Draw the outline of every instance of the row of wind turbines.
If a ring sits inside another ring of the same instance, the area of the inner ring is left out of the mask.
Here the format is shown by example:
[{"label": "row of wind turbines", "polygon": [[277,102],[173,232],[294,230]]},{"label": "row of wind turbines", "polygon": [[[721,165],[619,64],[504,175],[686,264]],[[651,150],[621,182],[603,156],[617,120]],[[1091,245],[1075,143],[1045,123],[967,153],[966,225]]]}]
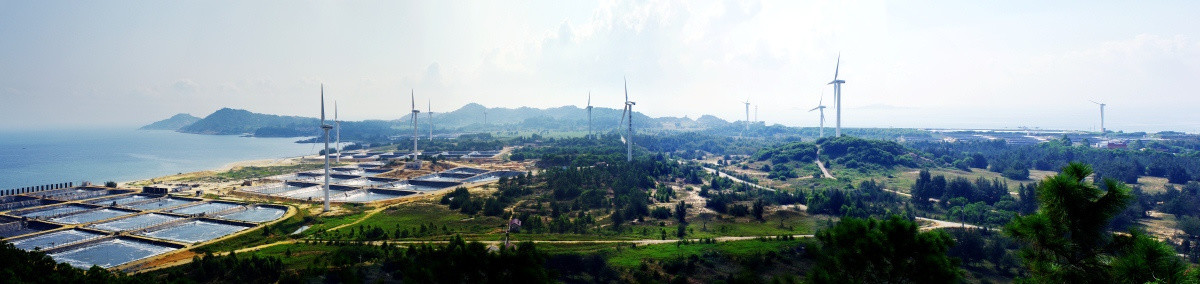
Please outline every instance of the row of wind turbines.
[{"label": "row of wind turbines", "polygon": [[[835,68],[835,72],[833,80],[825,85],[834,85],[834,97],[836,108],[836,120],[835,137],[841,137],[841,85],[847,81],[838,79],[838,76],[840,68],[840,54],[839,54]],[[824,111],[826,107],[823,103],[823,91],[817,107],[809,110],[809,112],[815,111],[819,111],[819,137],[824,137],[824,130],[825,116]],[[747,104],[747,115],[748,113],[748,102]]]},{"label": "row of wind turbines", "polygon": [[[324,210],[329,212],[329,181],[330,177],[329,150],[330,131],[336,128],[336,147],[341,150],[340,133],[340,121],[337,117],[337,105],[335,100],[334,126],[325,123],[324,92],[321,84],[321,128],[324,132],[325,145],[324,160],[325,165],[324,204]],[[627,79],[623,79],[625,100],[621,120],[618,126],[621,142],[626,145],[627,162],[632,160],[633,137],[634,133],[633,124],[633,107],[637,104],[629,99],[628,84]],[[835,68],[834,79],[825,85],[833,85],[836,119],[834,137],[841,137],[841,105],[842,99],[841,86],[847,81],[839,79],[840,63],[840,53]],[[417,119],[420,113],[415,104],[415,91],[411,91],[410,95],[411,103],[411,121],[413,128],[413,143],[411,155],[414,160],[419,156],[418,147],[419,136]],[[828,107],[823,104],[823,92],[817,106],[808,111],[819,111],[819,137],[824,137],[825,109]],[[593,128],[591,95],[589,91],[586,108],[588,121],[588,136],[594,135]],[[429,140],[433,139],[433,131],[431,102],[427,102],[427,114],[429,121]],[[1092,102],[1100,106],[1101,126],[1101,133],[1107,133],[1104,124],[1104,112],[1106,104],[1093,101]],[[746,114],[746,122],[743,134],[749,129],[750,119],[750,103],[748,99],[744,102]],[[487,120],[486,108],[484,114],[485,125]],[[755,118],[757,121],[757,105],[755,111]],[[340,163],[340,153],[336,159]]]},{"label": "row of wind turbines", "polygon": [[[329,157],[330,153],[330,131],[335,130],[336,139],[335,146],[338,151],[335,162],[340,162],[340,149],[342,149],[340,139],[340,120],[338,119],[337,102],[334,102],[334,114],[333,125],[327,124],[326,119],[324,87],[321,83],[320,96],[320,127],[323,131],[324,143],[324,179],[323,192],[324,196],[323,209],[327,213],[330,209],[329,191],[330,185],[330,174],[331,170]],[[415,91],[411,91],[411,111],[412,115],[411,120],[413,127],[413,148],[410,154],[414,160],[419,156],[418,147],[418,140],[420,139],[417,126],[418,125],[417,118],[420,112],[416,107],[415,102]],[[433,140],[433,128],[432,119],[431,102],[427,102],[427,113],[429,120],[429,139]]]}]

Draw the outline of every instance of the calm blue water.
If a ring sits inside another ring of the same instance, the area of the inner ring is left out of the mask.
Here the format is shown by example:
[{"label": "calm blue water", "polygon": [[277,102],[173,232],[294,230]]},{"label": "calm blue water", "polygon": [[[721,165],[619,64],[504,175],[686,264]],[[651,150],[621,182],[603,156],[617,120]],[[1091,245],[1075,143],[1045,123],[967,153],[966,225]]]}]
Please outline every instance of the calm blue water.
[{"label": "calm blue water", "polygon": [[102,130],[38,131],[14,131],[0,132],[0,189],[16,188],[55,183],[88,181],[99,183],[112,180],[120,182],[151,178],[179,173],[219,168],[235,161],[284,158],[318,153],[322,145],[293,143],[302,138],[249,138],[245,137],[185,134],[169,131],[145,131],[121,129]]}]

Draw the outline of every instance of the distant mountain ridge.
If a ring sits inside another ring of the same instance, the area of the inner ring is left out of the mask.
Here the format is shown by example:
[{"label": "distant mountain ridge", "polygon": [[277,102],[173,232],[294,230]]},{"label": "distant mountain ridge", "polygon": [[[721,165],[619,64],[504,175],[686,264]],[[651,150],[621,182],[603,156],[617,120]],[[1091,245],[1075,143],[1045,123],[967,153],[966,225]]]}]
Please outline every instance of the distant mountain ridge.
[{"label": "distant mountain ridge", "polygon": [[[292,130],[310,133],[313,126],[319,124],[319,119],[294,116],[284,116],[255,113],[246,110],[223,108],[177,131],[185,133],[221,135],[254,134],[263,129],[282,132],[292,132],[286,130]],[[271,136],[304,136],[289,133],[281,135],[268,135]]]},{"label": "distant mountain ridge", "polygon": [[177,130],[190,125],[202,119],[185,113],[179,113],[167,119],[157,121],[139,128],[139,130]]},{"label": "distant mountain ridge", "polygon": [[[542,109],[526,107],[514,108],[489,108],[473,102],[450,112],[433,112],[432,121],[436,133],[458,132],[547,130],[552,131],[588,131],[587,109],[571,106]],[[232,135],[249,134],[260,137],[299,137],[320,135],[317,118],[263,114],[237,109],[223,108],[201,119],[193,117],[194,121],[182,126],[174,126],[170,129],[185,133],[217,135]],[[411,114],[406,114],[397,120],[342,121],[342,135],[344,140],[404,135],[411,135]],[[672,130],[699,130],[711,128],[728,127],[731,123],[710,115],[703,116],[699,119],[668,117],[653,118],[634,111],[633,118],[634,127],[638,132]],[[611,108],[595,107],[592,113],[592,129],[599,133],[617,129],[623,111]],[[425,133],[429,130],[429,113],[419,113],[418,120],[420,132]],[[178,115],[167,120],[183,125],[187,120],[183,117],[176,119]],[[143,127],[143,129],[160,124],[167,124],[160,121]]]}]

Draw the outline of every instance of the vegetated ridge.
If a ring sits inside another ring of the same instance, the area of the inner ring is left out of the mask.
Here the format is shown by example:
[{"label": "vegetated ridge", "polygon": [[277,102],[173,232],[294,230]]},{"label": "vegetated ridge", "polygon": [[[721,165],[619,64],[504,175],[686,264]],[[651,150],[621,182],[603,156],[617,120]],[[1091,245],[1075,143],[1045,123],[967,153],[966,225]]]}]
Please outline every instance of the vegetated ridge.
[{"label": "vegetated ridge", "polygon": [[180,113],[166,119],[154,122],[138,129],[140,130],[178,130],[202,119],[185,113]]}]

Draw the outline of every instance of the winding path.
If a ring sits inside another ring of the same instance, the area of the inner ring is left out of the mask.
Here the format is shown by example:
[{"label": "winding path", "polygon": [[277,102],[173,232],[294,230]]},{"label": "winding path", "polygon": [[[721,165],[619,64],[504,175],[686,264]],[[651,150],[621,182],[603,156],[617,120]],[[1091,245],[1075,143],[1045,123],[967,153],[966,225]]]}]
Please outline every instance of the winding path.
[{"label": "winding path", "polygon": [[823,174],[825,178],[833,179],[836,180],[836,177],[833,176],[822,161],[820,161],[820,155],[821,149],[819,145],[817,145],[817,157],[814,161],[819,167]]}]

